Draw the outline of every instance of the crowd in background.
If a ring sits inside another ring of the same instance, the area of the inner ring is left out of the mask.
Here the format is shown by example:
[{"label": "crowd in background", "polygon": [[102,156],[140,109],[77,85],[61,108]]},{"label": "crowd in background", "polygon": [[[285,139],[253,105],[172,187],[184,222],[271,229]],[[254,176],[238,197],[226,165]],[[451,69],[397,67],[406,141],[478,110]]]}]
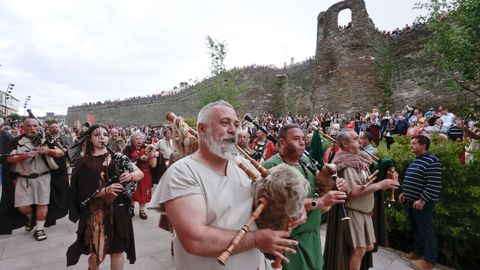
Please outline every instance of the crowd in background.
[{"label": "crowd in background", "polygon": [[[269,130],[274,134],[283,125],[290,123],[294,123],[299,124],[307,135],[307,144],[312,135],[314,130],[319,129],[324,133],[335,138],[337,132],[342,128],[349,128],[353,129],[360,135],[365,134],[374,147],[378,147],[381,141],[384,141],[388,150],[395,142],[396,136],[408,136],[425,135],[430,138],[434,133],[444,139],[448,139],[461,142],[465,138],[470,141],[466,148],[467,153],[479,148],[478,141],[480,112],[475,112],[471,113],[468,119],[461,119],[451,112],[444,106],[439,106],[437,110],[432,107],[426,111],[422,111],[410,105],[406,105],[403,110],[393,113],[389,111],[381,112],[375,108],[370,112],[365,114],[356,113],[354,117],[350,117],[341,112],[315,114],[311,117],[289,113],[284,117],[275,117],[271,114],[266,112],[255,117],[255,121]],[[245,127],[250,134],[256,134],[255,126],[247,124]]]},{"label": "crowd in background", "polygon": [[[407,104],[402,111],[394,112],[387,111],[381,112],[375,108],[366,114],[357,113],[353,117],[341,112],[328,112],[316,114],[311,116],[289,113],[282,117],[276,117],[272,114],[267,112],[254,116],[255,122],[264,127],[275,135],[282,125],[293,123],[300,125],[306,134],[307,140],[311,138],[314,130],[319,129],[327,135],[334,137],[341,128],[352,128],[359,134],[366,133],[374,146],[378,147],[381,141],[385,141],[386,146],[389,150],[394,143],[397,136],[431,135],[436,134],[445,139],[456,141],[464,141],[465,128],[478,135],[479,130],[477,125],[480,118],[480,112],[474,112],[466,119],[461,119],[451,112],[444,106],[440,106],[436,109],[432,107],[425,111],[418,109]],[[127,144],[131,135],[137,131],[145,134],[145,144],[158,143],[163,137],[164,131],[168,128],[168,124],[154,127],[147,125],[108,125],[111,130]],[[58,124],[61,135],[67,146],[71,146],[88,128],[91,124],[87,122],[78,127],[69,127]],[[6,131],[10,136],[15,137],[23,133],[21,123],[5,121],[2,126],[2,130]],[[250,135],[250,144],[254,141],[259,133],[254,125],[245,121],[241,127]],[[476,144],[478,140],[473,140],[473,148],[478,148]],[[48,123],[44,123],[44,128],[48,132]]]}]

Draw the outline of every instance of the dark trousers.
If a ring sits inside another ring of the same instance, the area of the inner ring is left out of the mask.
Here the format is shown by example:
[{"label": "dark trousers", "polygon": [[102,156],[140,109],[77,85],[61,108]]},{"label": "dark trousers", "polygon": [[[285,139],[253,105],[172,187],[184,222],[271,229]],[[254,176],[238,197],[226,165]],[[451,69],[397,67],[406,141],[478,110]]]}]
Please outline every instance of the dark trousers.
[{"label": "dark trousers", "polygon": [[408,216],[410,220],[413,231],[415,244],[413,252],[419,256],[424,256],[426,261],[430,263],[435,264],[437,260],[437,243],[434,230],[433,218],[434,204],[433,202],[426,202],[422,210],[418,210],[413,208],[413,201],[406,201],[405,206]]},{"label": "dark trousers", "polygon": [[392,137],[384,137],[386,138],[387,148],[388,149],[390,150],[391,146],[394,142],[394,138]]},{"label": "dark trousers", "polygon": [[384,139],[383,138],[383,134],[386,129],[386,125],[381,125],[380,130],[380,140]]}]

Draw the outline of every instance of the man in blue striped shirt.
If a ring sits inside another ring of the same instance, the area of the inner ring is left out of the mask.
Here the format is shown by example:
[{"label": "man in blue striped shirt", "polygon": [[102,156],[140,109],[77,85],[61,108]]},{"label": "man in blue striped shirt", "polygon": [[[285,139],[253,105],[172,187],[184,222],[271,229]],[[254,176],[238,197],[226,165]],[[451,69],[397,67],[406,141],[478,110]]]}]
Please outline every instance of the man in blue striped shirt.
[{"label": "man in blue striped shirt", "polygon": [[438,158],[429,152],[430,140],[425,136],[419,135],[412,138],[410,146],[412,152],[416,155],[416,159],[410,165],[407,169],[402,187],[402,192],[398,200],[402,203],[405,202],[405,207],[413,229],[415,245],[413,252],[401,254],[403,259],[412,261],[411,266],[419,270],[429,269],[433,269],[437,259],[437,243],[434,230],[433,219],[434,203],[438,201],[441,189],[441,164]]}]

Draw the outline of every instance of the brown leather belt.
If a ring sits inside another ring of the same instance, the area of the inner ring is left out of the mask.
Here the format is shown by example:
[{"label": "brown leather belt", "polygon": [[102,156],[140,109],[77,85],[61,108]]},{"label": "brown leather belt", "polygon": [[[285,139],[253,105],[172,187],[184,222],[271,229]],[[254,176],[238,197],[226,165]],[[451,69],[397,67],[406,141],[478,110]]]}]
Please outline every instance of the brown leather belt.
[{"label": "brown leather belt", "polygon": [[18,176],[24,178],[30,179],[39,177],[50,173],[50,171],[45,171],[47,172],[38,173],[34,173],[26,176],[24,175],[19,174]]}]

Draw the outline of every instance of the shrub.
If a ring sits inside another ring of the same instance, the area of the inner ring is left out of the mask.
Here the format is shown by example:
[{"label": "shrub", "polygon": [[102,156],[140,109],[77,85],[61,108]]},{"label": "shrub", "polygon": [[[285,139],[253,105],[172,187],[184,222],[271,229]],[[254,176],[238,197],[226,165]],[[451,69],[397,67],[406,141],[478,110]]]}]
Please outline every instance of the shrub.
[{"label": "shrub", "polygon": [[190,127],[195,129],[196,127],[196,118],[190,117],[192,118],[185,118],[184,121],[187,125],[191,126]]}]

